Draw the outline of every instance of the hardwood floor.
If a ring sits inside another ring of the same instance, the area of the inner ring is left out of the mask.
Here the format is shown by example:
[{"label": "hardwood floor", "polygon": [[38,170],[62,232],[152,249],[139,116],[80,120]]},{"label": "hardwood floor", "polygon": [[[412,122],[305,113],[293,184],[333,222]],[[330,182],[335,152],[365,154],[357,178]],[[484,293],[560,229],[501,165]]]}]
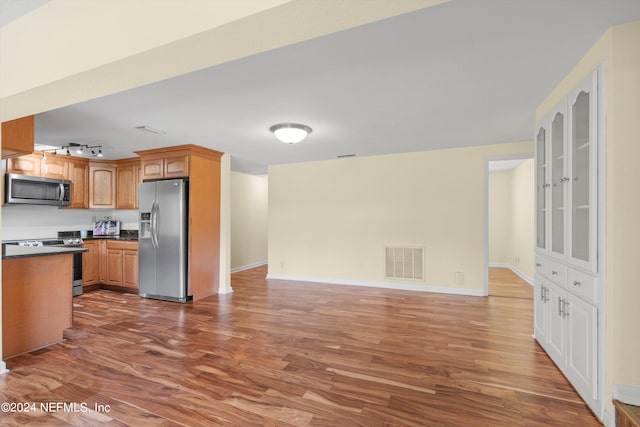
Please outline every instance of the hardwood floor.
[{"label": "hardwood floor", "polygon": [[[308,283],[265,280],[266,269],[262,267],[232,275],[233,294],[210,297],[191,305],[142,299],[135,295],[100,290],[75,298],[74,322],[63,343],[6,361],[11,372],[0,377],[0,402],[43,402],[76,403],[78,411],[41,411],[1,414],[0,425],[53,425],[214,426],[218,425],[269,426],[593,426],[600,425],[555,366],[532,338],[532,301],[528,299],[495,297],[484,298]],[[93,411],[97,403],[103,411]]]},{"label": "hardwood floor", "polygon": [[514,298],[533,299],[534,288],[508,268],[501,268],[491,267],[489,270],[489,295],[492,296]]}]

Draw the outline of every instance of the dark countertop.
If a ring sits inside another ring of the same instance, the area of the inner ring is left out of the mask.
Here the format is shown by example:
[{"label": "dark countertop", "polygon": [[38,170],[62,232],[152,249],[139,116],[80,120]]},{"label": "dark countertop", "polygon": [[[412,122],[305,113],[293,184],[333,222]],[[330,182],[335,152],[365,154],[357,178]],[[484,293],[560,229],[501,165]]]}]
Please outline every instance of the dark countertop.
[{"label": "dark countertop", "polygon": [[71,254],[88,251],[89,250],[81,247],[69,247],[47,246],[22,246],[7,244],[9,245],[2,244],[2,259],[10,259],[30,257],[47,256],[67,254]]},{"label": "dark countertop", "polygon": [[90,237],[82,238],[83,241],[106,240],[127,241],[138,241],[138,237],[136,236],[101,236],[99,237]]}]

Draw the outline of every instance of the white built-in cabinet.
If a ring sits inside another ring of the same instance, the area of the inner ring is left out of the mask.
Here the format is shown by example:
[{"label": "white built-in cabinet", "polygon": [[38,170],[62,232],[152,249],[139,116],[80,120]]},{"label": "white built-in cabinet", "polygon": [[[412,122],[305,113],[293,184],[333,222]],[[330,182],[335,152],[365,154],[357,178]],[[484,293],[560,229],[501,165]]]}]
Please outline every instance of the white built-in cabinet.
[{"label": "white built-in cabinet", "polygon": [[598,71],[594,71],[547,115],[535,128],[536,169],[536,258],[534,312],[534,334],[536,339],[595,413],[601,413],[601,402],[599,384],[599,346],[600,278],[598,268],[598,125],[603,113],[598,107]]}]

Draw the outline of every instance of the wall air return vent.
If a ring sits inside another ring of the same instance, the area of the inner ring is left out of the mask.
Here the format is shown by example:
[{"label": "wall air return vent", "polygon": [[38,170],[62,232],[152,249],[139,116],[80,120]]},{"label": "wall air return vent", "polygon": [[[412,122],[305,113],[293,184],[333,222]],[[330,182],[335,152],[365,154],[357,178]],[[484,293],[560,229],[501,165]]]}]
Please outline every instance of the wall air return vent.
[{"label": "wall air return vent", "polygon": [[424,280],[424,247],[385,247],[385,278],[392,279],[407,279]]}]

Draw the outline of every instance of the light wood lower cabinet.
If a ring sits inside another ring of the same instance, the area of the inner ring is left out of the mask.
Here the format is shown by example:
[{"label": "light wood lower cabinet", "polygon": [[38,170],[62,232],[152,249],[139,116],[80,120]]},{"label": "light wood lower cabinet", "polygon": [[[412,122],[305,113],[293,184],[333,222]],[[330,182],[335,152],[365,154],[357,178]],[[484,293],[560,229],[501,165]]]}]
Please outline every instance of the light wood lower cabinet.
[{"label": "light wood lower cabinet", "polygon": [[87,240],[84,245],[90,251],[83,254],[83,286],[87,287],[97,285],[103,288],[138,293],[138,243],[134,241],[94,240]]}]

